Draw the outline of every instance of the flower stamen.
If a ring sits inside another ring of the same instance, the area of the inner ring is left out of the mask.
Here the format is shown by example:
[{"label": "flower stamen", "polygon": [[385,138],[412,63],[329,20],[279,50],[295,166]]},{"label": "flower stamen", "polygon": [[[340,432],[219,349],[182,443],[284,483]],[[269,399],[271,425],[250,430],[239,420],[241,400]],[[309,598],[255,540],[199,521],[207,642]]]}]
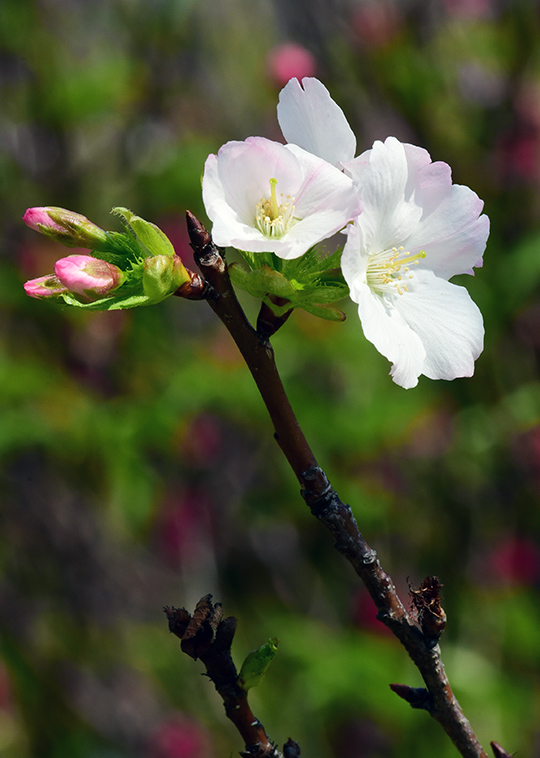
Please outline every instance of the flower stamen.
[{"label": "flower stamen", "polygon": [[366,281],[370,288],[379,294],[386,292],[396,292],[401,295],[408,291],[407,285],[403,282],[403,275],[409,280],[415,278],[410,270],[410,265],[418,265],[421,259],[426,258],[426,252],[422,250],[414,254],[404,251],[403,245],[398,248],[395,247],[370,255],[366,272]]},{"label": "flower stamen", "polygon": [[283,237],[293,224],[298,220],[294,218],[294,198],[289,195],[285,197],[281,194],[279,203],[276,189],[277,179],[272,178],[269,180],[270,186],[270,197],[260,199],[256,206],[256,226],[263,235],[275,239]]}]

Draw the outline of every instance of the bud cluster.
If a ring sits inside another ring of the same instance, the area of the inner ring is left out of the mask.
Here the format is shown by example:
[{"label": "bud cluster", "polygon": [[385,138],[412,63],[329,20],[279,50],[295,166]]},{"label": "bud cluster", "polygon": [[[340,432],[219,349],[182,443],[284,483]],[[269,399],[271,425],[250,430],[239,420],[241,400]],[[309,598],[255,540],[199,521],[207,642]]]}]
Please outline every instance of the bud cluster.
[{"label": "bud cluster", "polygon": [[165,234],[157,227],[123,208],[112,209],[120,217],[126,228],[124,233],[106,232],[82,215],[57,207],[36,207],[27,210],[22,219],[28,226],[69,247],[87,248],[93,255],[75,254],[55,261],[54,273],[27,281],[24,286],[26,293],[35,298],[63,299],[67,304],[98,310],[110,310],[159,303],[192,279]]}]

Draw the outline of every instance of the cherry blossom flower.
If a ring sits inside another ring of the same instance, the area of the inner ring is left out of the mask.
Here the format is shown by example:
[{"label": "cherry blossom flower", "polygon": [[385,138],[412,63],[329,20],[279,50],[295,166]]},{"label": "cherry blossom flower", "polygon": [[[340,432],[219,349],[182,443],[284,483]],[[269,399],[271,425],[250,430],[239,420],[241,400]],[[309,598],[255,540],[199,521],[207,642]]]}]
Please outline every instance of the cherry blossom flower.
[{"label": "cherry blossom flower", "polygon": [[357,186],[363,205],[363,212],[349,229],[342,259],[342,271],[350,289],[351,298],[356,302],[364,333],[380,352],[392,362],[391,374],[395,382],[406,388],[415,387],[421,374],[433,379],[450,379],[473,375],[475,360],[483,349],[483,323],[481,313],[464,288],[450,283],[448,279],[456,274],[473,273],[472,268],[482,266],[482,257],[489,231],[489,219],[481,213],[484,204],[468,187],[452,184],[450,166],[441,162],[432,163],[427,151],[389,137],[384,143],[379,142],[346,166]]},{"label": "cherry blossom flower", "polygon": [[345,116],[320,81],[308,79],[290,81],[280,93],[278,119],[285,139],[343,169],[354,179],[364,209],[348,232],[342,259],[342,271],[358,309],[365,335],[392,363],[391,375],[396,383],[408,388],[416,385],[421,374],[434,379],[450,379],[473,374],[475,360],[483,349],[483,325],[481,313],[464,288],[450,283],[447,279],[482,265],[482,257],[489,231],[489,219],[481,213],[484,203],[467,187],[452,184],[450,167],[442,162],[432,163],[428,152],[390,137],[354,159],[355,139]]},{"label": "cherry blossom flower", "polygon": [[284,259],[297,258],[318,242],[329,237],[341,229],[361,211],[358,195],[350,178],[324,160],[294,145],[284,145],[259,137],[251,137],[243,142],[229,142],[220,148],[217,155],[211,154],[206,161],[203,179],[203,198],[208,215],[213,223],[213,239],[219,246],[233,246],[241,250],[253,252],[272,252]]}]

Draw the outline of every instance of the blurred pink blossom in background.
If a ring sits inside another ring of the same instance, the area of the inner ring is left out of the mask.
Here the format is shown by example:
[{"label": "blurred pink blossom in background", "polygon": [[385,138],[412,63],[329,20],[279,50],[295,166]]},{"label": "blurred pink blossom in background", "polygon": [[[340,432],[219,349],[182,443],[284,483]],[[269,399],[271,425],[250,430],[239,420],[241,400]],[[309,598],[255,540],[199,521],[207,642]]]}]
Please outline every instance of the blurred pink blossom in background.
[{"label": "blurred pink blossom in background", "polygon": [[314,57],[311,52],[302,46],[296,43],[285,43],[273,49],[268,56],[267,60],[269,73],[274,83],[280,87],[284,86],[291,78],[295,77],[300,80],[305,77],[310,77],[315,75],[316,71],[316,62]]}]

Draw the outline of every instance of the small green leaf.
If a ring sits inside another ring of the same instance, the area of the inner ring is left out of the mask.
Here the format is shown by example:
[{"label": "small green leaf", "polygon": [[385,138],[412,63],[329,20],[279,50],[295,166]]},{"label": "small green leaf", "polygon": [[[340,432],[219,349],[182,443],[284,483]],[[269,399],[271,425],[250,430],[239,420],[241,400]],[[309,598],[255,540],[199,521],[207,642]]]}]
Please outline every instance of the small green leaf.
[{"label": "small green leaf", "polygon": [[305,288],[301,302],[317,304],[329,304],[343,299],[347,297],[349,293],[347,285],[339,283],[333,284],[326,284],[318,283]]},{"label": "small green leaf", "polygon": [[237,680],[240,687],[246,691],[251,688],[260,684],[269,666],[276,654],[278,647],[280,641],[276,638],[271,638],[256,650],[250,652],[247,656],[243,663]]},{"label": "small green leaf", "polygon": [[304,310],[311,314],[323,319],[332,321],[341,322],[345,321],[346,317],[345,313],[332,305],[321,305],[313,304],[311,305],[305,304],[300,307]]},{"label": "small green leaf", "polygon": [[175,254],[172,244],[166,235],[154,224],[145,220],[123,207],[116,207],[111,211],[119,216],[125,225],[135,237],[143,253],[143,257],[161,255],[165,255],[171,257]]}]

